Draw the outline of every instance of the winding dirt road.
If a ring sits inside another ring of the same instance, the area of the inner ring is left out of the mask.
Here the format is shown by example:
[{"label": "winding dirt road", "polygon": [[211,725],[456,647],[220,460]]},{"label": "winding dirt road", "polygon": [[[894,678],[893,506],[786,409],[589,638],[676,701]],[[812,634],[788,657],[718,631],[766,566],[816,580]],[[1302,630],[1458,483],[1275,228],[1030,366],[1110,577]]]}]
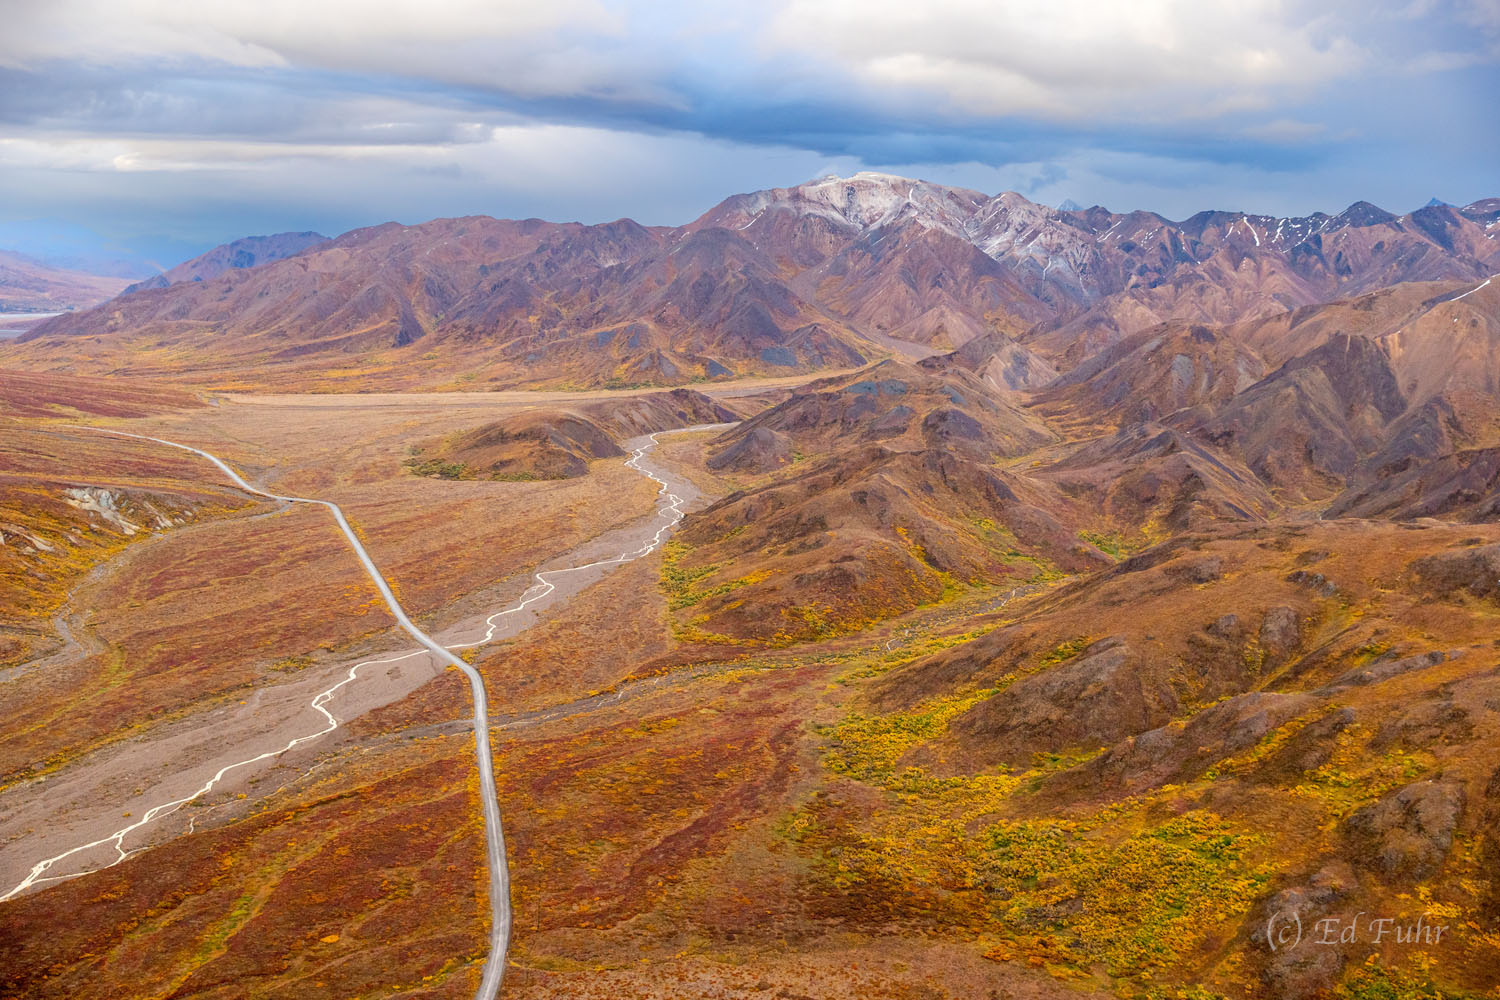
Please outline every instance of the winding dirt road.
[{"label": "winding dirt road", "polygon": [[[473,642],[443,646],[411,622],[338,505],[326,500],[276,494],[252,486],[224,461],[206,451],[165,439],[98,428],[74,428],[149,441],[197,454],[217,466],[236,486],[252,494],[285,503],[313,504],[327,508],[401,628],[419,642],[423,649],[391,657],[367,660],[353,665],[339,682],[315,695],[310,706],[324,718],[320,730],[292,738],[283,746],[225,765],[193,792],[148,808],[133,824],[34,864],[26,878],[0,897],[1,902],[46,882],[75,877],[98,867],[57,875],[46,874],[62,861],[108,846],[117,856],[104,867],[112,867],[137,852],[125,849],[125,838],[212,791],[229,773],[281,755],[333,732],[341,723],[326,706],[341,689],[357,680],[362,667],[392,663],[429,653],[463,672],[469,681],[474,705],[473,725],[486,831],[492,917],[490,950],[476,997],[480,1000],[494,1000],[503,980],[512,920],[506,851],[490,748],[487,694],[481,674],[451,651],[475,647],[491,642],[509,617],[520,616],[558,591],[557,578],[570,574],[582,574],[639,559],[656,549],[682,517],[685,499],[672,491],[667,480],[642,464],[646,455],[657,443],[657,433],[627,442],[634,452],[625,464],[659,484],[657,515],[665,521],[640,546],[613,557],[535,573],[535,583],[523,593],[517,603],[485,618],[485,633]],[[706,430],[728,425],[703,425],[682,431]]]}]

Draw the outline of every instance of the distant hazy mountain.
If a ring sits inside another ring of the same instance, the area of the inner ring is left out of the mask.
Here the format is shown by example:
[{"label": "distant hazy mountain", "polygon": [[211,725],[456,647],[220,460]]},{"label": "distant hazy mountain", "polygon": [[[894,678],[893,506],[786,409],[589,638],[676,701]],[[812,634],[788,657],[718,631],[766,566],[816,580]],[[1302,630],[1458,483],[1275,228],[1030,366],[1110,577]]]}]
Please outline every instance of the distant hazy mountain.
[{"label": "distant hazy mountain", "polygon": [[231,269],[247,269],[292,256],[314,246],[327,242],[330,238],[314,232],[289,233],[246,237],[214,248],[165,272],[129,286],[125,291],[130,292],[153,288],[162,288],[182,282],[207,280]]},{"label": "distant hazy mountain", "polygon": [[51,266],[24,255],[0,250],[0,312],[51,312],[87,308],[110,298],[128,283],[126,279]]}]

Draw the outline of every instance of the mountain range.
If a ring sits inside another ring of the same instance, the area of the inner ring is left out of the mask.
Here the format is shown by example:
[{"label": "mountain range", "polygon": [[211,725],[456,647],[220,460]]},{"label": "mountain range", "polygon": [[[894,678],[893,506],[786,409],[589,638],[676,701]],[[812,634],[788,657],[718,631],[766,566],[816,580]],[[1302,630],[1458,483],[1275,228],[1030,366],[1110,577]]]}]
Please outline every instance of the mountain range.
[{"label": "mountain range", "polygon": [[349,367],[358,364],[362,384],[417,387],[673,385],[745,374],[779,374],[854,367],[888,354],[923,357],[999,333],[1061,371],[1140,331],[1172,321],[1217,325],[1264,319],[1409,282],[1479,282],[1500,268],[1500,198],[1463,206],[1431,205],[1400,217],[1362,201],[1337,214],[1290,218],[1207,210],[1178,223],[1153,213],[1052,209],[1010,192],[995,196],[882,174],[864,173],[730,197],[685,227],[646,227],[626,219],[600,225],[472,217],[359,229],[327,241],[314,234],[285,234],[227,245],[92,310],[53,319],[8,350],[4,362],[81,371],[117,371],[311,388],[350,384]]}]

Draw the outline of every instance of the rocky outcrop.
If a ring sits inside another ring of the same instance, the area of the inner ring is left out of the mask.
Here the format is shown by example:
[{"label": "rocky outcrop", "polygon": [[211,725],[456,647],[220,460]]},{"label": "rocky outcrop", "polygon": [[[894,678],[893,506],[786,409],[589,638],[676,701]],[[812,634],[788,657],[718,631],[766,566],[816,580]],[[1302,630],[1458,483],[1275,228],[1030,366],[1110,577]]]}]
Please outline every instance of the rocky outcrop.
[{"label": "rocky outcrop", "polygon": [[1479,598],[1494,599],[1500,595],[1500,543],[1435,554],[1416,561],[1410,567],[1418,581],[1439,596],[1448,597],[1464,594]]},{"label": "rocky outcrop", "polygon": [[1139,654],[1121,638],[1110,638],[1092,644],[1072,660],[1018,680],[955,719],[950,728],[972,748],[992,760],[1019,763],[1029,761],[1034,753],[1105,745],[1165,724],[1179,706],[1172,688],[1142,666]]},{"label": "rocky outcrop", "polygon": [[1368,869],[1391,883],[1408,883],[1432,878],[1446,861],[1464,808],[1465,795],[1463,786],[1456,781],[1424,780],[1404,787],[1357,811],[1344,823],[1344,833],[1354,856],[1368,863]]}]

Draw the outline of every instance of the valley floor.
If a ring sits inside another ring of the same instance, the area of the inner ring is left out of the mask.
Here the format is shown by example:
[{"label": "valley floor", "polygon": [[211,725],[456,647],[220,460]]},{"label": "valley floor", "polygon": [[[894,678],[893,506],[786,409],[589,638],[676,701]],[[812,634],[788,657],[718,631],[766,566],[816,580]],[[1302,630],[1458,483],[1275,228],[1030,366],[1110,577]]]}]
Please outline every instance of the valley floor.
[{"label": "valley floor", "polygon": [[[845,507],[933,503],[893,465],[866,480],[795,454],[784,466],[826,491],[818,522],[786,473],[742,472],[715,462],[711,431],[664,435],[652,459],[694,516],[668,546],[572,580],[464,653],[490,689],[492,748],[509,843],[515,924],[504,997],[1024,998],[1488,995],[1500,981],[1500,941],[1494,934],[1492,749],[1500,745],[1500,677],[1492,591],[1471,591],[1464,559],[1500,544],[1496,525],[1276,518],[1133,535],[1070,531],[1055,563],[996,524],[972,518],[954,567],[984,545],[993,574],[937,569],[945,541],[838,521]],[[175,396],[91,414],[81,400],[9,420],[0,450],[3,616],[0,620],[0,894],[21,881],[36,861],[120,828],[224,766],[309,731],[310,701],[363,661],[375,666],[328,703],[340,728],[231,776],[123,846],[73,859],[91,871],[0,902],[0,997],[471,997],[487,952],[489,901],[466,686],[411,650],[325,515],[242,494],[189,457],[72,427],[81,422],[190,444],[220,455],[260,488],[338,502],[412,618],[447,645],[473,642],[546,571],[621,555],[659,530],[657,484],[610,456],[565,479],[429,478],[411,472],[415,449],[536,410],[628,398],[624,393],[222,397],[188,408]],[[1262,930],[1280,910],[1425,914],[1454,928],[1440,944],[1275,952]],[[710,395],[752,413],[794,382],[713,386]],[[1022,468],[1069,450],[1049,439],[1001,464]],[[974,492],[957,470],[931,467],[924,482]],[[814,576],[856,563],[888,577]],[[792,560],[848,544],[816,571]],[[830,579],[876,597],[848,607]]]}]

